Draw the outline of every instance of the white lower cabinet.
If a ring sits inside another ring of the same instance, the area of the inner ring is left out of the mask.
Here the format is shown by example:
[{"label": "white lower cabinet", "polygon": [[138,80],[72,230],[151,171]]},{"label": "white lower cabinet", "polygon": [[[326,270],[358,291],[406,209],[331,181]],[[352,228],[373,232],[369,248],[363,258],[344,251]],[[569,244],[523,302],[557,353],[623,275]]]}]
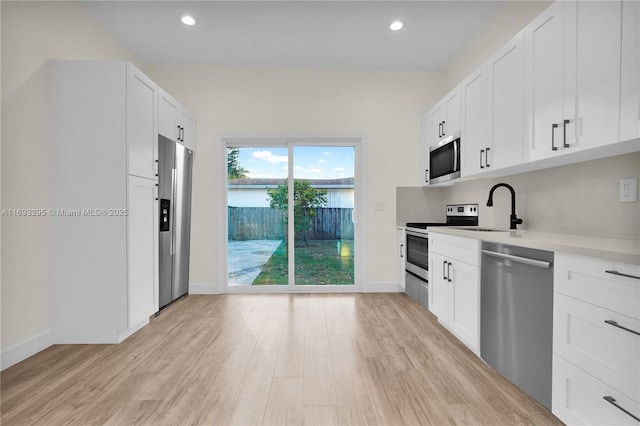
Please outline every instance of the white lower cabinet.
[{"label": "white lower cabinet", "polygon": [[[640,423],[621,409],[628,411],[636,417],[640,417],[640,405],[623,394],[587,373],[554,353],[553,360],[553,391],[552,402],[553,412],[560,420],[569,425],[636,425]],[[610,402],[617,404],[621,408],[617,407]]]},{"label": "white lower cabinet", "polygon": [[479,272],[480,244],[479,240],[429,232],[429,310],[438,317],[439,321],[453,333],[475,353],[479,355],[480,345],[480,293]]},{"label": "white lower cabinet", "polygon": [[552,412],[566,424],[640,424],[640,266],[561,253],[555,253],[554,282],[553,391]]}]

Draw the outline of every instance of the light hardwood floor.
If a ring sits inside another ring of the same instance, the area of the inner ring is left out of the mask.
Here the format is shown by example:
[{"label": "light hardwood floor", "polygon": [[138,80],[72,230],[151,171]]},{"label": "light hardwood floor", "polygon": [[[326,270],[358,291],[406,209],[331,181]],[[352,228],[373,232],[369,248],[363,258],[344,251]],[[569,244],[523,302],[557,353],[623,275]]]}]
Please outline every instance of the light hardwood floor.
[{"label": "light hardwood floor", "polygon": [[285,295],[242,295],[190,296],[173,304],[147,326],[119,345],[56,345],[2,372],[1,377],[1,425],[26,424],[60,425],[73,424],[116,424],[179,425],[201,424],[380,425],[422,424],[553,425],[562,423],[543,407],[493,371],[436,322],[436,318],[402,294],[289,294]]}]

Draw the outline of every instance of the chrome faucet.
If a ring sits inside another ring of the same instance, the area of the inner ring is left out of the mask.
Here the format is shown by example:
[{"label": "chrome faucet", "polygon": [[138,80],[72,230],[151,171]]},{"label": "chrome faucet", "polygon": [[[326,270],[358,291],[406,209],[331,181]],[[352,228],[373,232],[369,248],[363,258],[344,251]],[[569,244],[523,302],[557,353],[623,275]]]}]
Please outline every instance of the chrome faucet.
[{"label": "chrome faucet", "polygon": [[517,229],[517,224],[522,224],[524,221],[516,216],[516,196],[515,191],[512,186],[506,183],[498,183],[492,187],[490,191],[488,200],[486,205],[489,207],[493,207],[493,194],[495,190],[499,187],[506,187],[511,193],[511,206],[510,225],[510,229]]}]

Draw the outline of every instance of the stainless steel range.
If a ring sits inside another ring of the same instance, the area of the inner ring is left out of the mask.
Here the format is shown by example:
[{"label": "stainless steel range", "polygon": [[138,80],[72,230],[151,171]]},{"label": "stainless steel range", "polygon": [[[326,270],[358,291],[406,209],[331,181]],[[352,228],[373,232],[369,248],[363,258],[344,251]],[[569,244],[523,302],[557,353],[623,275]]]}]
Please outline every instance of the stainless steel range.
[{"label": "stainless steel range", "polygon": [[427,308],[428,274],[428,233],[427,228],[431,227],[448,226],[478,226],[478,204],[453,204],[446,206],[446,223],[440,223],[427,222],[423,223],[406,223],[406,262],[405,266],[406,274],[405,288],[408,295]]}]

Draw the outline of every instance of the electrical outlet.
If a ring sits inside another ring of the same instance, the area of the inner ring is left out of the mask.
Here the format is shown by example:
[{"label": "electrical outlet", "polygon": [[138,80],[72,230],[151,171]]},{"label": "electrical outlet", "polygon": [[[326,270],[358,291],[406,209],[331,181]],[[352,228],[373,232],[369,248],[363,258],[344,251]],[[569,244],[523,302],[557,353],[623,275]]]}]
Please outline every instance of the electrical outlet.
[{"label": "electrical outlet", "polygon": [[631,178],[629,179],[621,179],[619,189],[619,198],[620,202],[637,202],[637,188],[638,178]]}]

